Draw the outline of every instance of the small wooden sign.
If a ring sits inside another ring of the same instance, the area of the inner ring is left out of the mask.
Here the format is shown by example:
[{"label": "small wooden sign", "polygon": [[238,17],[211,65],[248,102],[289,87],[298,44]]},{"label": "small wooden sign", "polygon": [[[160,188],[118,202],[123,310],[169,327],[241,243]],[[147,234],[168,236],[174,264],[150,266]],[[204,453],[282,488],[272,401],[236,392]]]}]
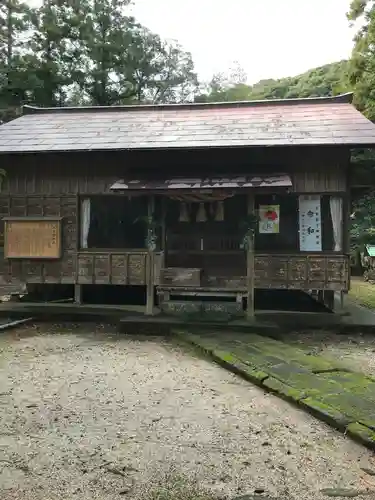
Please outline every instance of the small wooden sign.
[{"label": "small wooden sign", "polygon": [[11,259],[59,259],[61,256],[61,218],[57,218],[41,217],[37,218],[33,217],[4,217],[5,225],[4,257]]}]

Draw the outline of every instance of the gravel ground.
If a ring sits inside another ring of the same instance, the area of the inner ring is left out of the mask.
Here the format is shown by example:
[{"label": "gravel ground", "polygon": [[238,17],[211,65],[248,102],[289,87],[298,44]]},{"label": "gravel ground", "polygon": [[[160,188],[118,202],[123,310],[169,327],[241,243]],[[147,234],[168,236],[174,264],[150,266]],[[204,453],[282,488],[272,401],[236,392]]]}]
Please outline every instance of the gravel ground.
[{"label": "gravel ground", "polygon": [[[319,489],[336,487],[362,490],[370,486],[371,477],[361,472],[361,467],[375,469],[375,462],[371,453],[303,412],[249,384],[186,348],[162,339],[121,335],[107,325],[38,325],[3,333],[0,339],[0,499],[51,500],[78,498],[82,500],[136,498],[142,488],[166,474],[183,474],[187,481],[199,484],[217,496],[230,498],[259,490],[283,500],[324,499]],[[358,498],[375,498],[375,494]]]},{"label": "gravel ground", "polygon": [[323,331],[311,331],[302,332],[293,332],[284,337],[284,341],[288,343],[298,345],[298,347],[307,351],[313,354],[326,356],[341,362],[345,366],[351,370],[364,373],[369,376],[375,377],[375,336],[359,334],[346,335]]}]

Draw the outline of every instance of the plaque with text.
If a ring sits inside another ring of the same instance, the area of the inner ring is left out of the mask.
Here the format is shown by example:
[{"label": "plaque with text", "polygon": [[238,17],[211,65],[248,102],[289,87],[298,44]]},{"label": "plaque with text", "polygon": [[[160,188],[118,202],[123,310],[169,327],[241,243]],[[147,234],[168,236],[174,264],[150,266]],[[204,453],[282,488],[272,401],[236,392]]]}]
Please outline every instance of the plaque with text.
[{"label": "plaque with text", "polygon": [[61,256],[61,219],[57,218],[53,219],[47,218],[13,218],[9,217],[5,219],[5,229],[4,254],[5,258],[32,259],[59,259]]}]

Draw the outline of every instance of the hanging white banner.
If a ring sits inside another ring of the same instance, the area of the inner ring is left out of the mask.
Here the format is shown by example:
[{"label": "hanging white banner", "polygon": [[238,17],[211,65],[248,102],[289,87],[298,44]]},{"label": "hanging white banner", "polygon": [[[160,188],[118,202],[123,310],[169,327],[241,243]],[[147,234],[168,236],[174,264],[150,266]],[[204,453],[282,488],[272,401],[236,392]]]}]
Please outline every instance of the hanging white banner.
[{"label": "hanging white banner", "polygon": [[306,195],[299,197],[299,229],[300,251],[322,252],[322,238],[321,215],[321,200],[320,196],[312,195],[314,196]]}]

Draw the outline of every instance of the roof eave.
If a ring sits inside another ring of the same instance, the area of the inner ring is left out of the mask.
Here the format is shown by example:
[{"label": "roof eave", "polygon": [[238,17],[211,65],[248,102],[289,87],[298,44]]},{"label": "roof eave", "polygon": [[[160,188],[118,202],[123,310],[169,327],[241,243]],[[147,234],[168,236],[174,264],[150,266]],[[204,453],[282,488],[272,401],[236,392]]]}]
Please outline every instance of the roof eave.
[{"label": "roof eave", "polygon": [[171,147],[149,147],[127,148],[109,148],[75,149],[54,149],[36,150],[34,149],[18,151],[13,150],[5,151],[0,151],[0,154],[30,154],[63,153],[90,153],[99,152],[103,153],[120,152],[148,152],[200,150],[247,149],[258,149],[263,148],[267,149],[278,148],[315,148],[319,147],[326,148],[345,148],[349,150],[356,148],[375,148],[375,139],[374,143],[368,144],[300,144],[295,144],[255,145],[249,146],[245,145],[211,146],[205,146],[183,147],[179,146]]},{"label": "roof eave", "polygon": [[276,99],[245,101],[216,102],[208,103],[192,103],[170,104],[123,105],[117,106],[94,106],[72,107],[40,107],[28,105],[24,105],[22,109],[24,115],[28,114],[49,113],[96,112],[94,113],[109,111],[113,112],[120,111],[132,111],[143,110],[150,111],[175,109],[179,110],[188,109],[207,109],[230,108],[253,107],[285,105],[311,104],[332,103],[347,103],[351,104],[353,100],[353,93],[349,92],[341,95],[326,97],[317,97],[286,99]]}]

